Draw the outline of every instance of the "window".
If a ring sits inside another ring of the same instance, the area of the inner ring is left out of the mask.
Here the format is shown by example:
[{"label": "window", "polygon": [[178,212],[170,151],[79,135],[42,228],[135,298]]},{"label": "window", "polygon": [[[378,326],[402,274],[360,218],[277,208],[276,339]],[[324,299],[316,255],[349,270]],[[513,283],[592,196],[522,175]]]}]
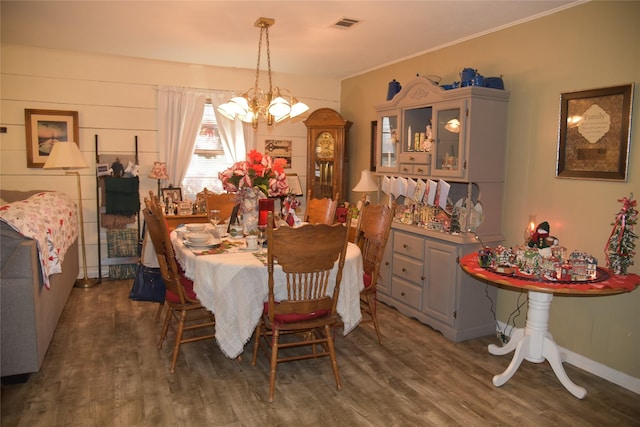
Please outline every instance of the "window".
[{"label": "window", "polygon": [[220,139],[216,120],[212,104],[207,102],[204,109],[202,123],[190,164],[181,185],[184,200],[195,200],[197,193],[202,191],[205,187],[209,190],[218,193],[224,192],[221,181],[218,178],[218,173],[226,169],[231,166],[228,162],[225,155],[223,146]]}]

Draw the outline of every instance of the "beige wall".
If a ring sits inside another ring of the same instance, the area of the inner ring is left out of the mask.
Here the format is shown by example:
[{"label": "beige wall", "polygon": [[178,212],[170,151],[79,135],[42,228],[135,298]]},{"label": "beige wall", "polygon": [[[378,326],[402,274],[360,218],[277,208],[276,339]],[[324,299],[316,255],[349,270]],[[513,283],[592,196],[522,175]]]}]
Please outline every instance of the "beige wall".
[{"label": "beige wall", "polygon": [[[153,162],[158,160],[156,105],[156,88],[159,84],[197,88],[244,91],[254,84],[256,70],[221,68],[121,57],[85,54],[77,52],[39,49],[3,44],[1,48],[0,124],[7,127],[7,134],[0,134],[0,188],[21,190],[36,189],[59,189],[77,199],[76,180],[60,172],[26,168],[24,109],[70,110],[79,112],[79,145],[91,169],[80,170],[81,176],[89,276],[97,277],[97,238],[95,172],[95,135],[98,135],[101,154],[134,154],[134,136],[138,136],[142,196],[157,188],[157,181],[147,178]],[[323,79],[273,74],[274,83],[291,90],[296,97],[310,106],[310,111],[325,107],[339,110],[340,81],[333,79]],[[302,122],[303,117],[271,128],[261,125],[255,134],[257,149],[264,150],[264,139],[284,139],[293,141],[292,168],[286,171],[300,174],[304,189],[306,181],[306,128]],[[101,237],[103,259],[106,255],[105,234]],[[103,275],[109,269],[103,265]]]},{"label": "beige wall", "polygon": [[[612,228],[611,224],[621,205],[616,200],[633,192],[636,199],[640,197],[640,98],[637,85],[633,111],[628,183],[558,179],[555,175],[560,93],[640,82],[640,2],[591,2],[561,12],[436,51],[345,80],[342,85],[342,115],[354,122],[351,134],[351,187],[356,184],[361,170],[369,166],[370,122],[376,119],[374,105],[385,101],[388,82],[394,78],[403,84],[418,75],[441,75],[443,84],[458,80],[458,72],[465,67],[473,67],[486,76],[504,76],[506,88],[511,91],[509,116],[503,234],[508,245],[520,244],[529,213],[536,213],[538,221],[548,220],[552,231],[569,250],[577,249],[589,252],[605,264],[604,247]],[[629,294],[593,298],[555,297],[551,308],[550,329],[560,346],[636,378],[640,378],[640,289]],[[516,307],[517,292],[499,291],[498,319],[505,322]],[[640,273],[640,258],[637,254],[631,272]],[[526,315],[524,310],[517,321],[521,326]]]}]

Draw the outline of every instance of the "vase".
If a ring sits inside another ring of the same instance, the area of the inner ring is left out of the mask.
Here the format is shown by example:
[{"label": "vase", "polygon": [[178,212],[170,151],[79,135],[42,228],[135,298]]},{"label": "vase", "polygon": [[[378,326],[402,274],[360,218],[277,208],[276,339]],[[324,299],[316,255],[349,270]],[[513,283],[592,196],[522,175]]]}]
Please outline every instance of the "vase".
[{"label": "vase", "polygon": [[244,231],[245,235],[257,234],[257,231],[259,219],[259,200],[261,191],[256,188],[252,188],[244,187],[240,193],[240,209],[242,216]]}]

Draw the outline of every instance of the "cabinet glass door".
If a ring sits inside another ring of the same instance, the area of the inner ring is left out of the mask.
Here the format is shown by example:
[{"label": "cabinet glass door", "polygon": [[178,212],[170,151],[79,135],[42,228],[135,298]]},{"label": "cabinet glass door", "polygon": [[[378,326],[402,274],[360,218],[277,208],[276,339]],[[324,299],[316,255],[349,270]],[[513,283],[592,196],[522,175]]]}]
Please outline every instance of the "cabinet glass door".
[{"label": "cabinet glass door", "polygon": [[315,152],[315,159],[314,174],[312,186],[313,192],[313,197],[318,198],[334,198],[334,174],[335,146],[336,144],[334,136],[328,131],[323,131],[316,137],[314,150]]},{"label": "cabinet glass door", "polygon": [[464,151],[462,145],[464,130],[464,124],[461,114],[461,108],[458,106],[454,108],[440,109],[434,112],[437,125],[436,129],[435,142],[433,145],[433,157],[432,170],[434,175],[457,177],[462,176],[463,172],[464,158]]},{"label": "cabinet glass door", "polygon": [[379,124],[379,129],[378,158],[378,167],[384,169],[395,170],[398,166],[398,146],[400,139],[397,116],[388,116],[384,115],[380,117]]}]

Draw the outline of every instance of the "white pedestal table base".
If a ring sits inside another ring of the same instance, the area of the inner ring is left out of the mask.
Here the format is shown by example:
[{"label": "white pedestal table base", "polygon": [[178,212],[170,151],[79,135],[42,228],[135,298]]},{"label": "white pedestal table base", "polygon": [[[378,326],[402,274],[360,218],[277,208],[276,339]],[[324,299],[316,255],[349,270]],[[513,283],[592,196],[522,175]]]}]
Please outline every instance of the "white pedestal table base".
[{"label": "white pedestal table base", "polygon": [[554,294],[529,291],[528,310],[525,328],[519,328],[514,331],[509,342],[505,346],[501,347],[492,344],[487,347],[490,354],[497,355],[505,355],[515,350],[514,355],[511,362],[504,372],[493,377],[494,386],[499,387],[506,383],[515,373],[524,359],[534,363],[540,363],[548,360],[555,374],[565,388],[578,399],[583,399],[586,395],[586,389],[577,385],[570,380],[565,371],[563,365],[564,354],[559,349],[548,330],[549,310]]}]

